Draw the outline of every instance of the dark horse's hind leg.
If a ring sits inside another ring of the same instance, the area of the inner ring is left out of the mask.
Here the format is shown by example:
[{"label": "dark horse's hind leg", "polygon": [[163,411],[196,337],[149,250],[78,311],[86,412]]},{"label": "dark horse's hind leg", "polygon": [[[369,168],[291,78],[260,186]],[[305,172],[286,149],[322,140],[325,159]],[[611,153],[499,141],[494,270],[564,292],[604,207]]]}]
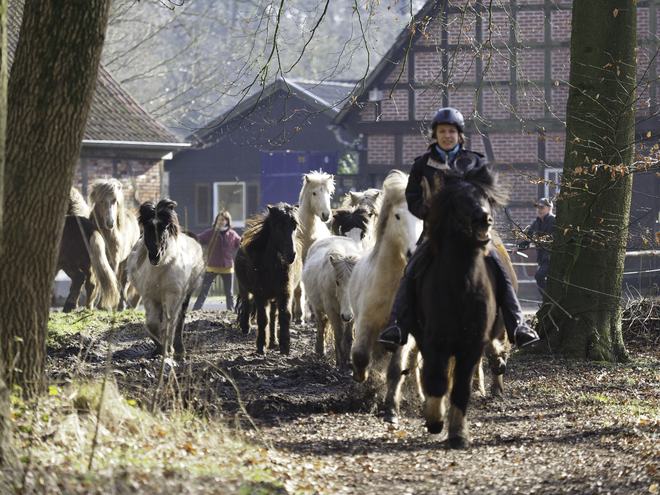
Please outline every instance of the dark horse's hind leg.
[{"label": "dark horse's hind leg", "polygon": [[[78,302],[82,286],[85,281],[85,274],[80,270],[78,269],[74,271],[72,270],[66,271],[71,280],[70,290],[63,308],[63,312],[68,313],[76,309],[78,305]],[[88,299],[92,294],[88,294]]]},{"label": "dark horse's hind leg", "polygon": [[409,339],[408,343],[402,347],[398,348],[391,358],[387,370],[387,393],[385,401],[385,414],[383,420],[390,423],[398,423],[399,409],[402,385],[405,378],[403,367],[407,362],[410,353],[415,344],[413,339]]},{"label": "dark horse's hind leg", "polygon": [[275,300],[270,301],[270,308],[269,331],[270,339],[269,348],[271,349],[275,348],[279,346],[279,338],[276,331],[277,315],[278,315],[277,308],[277,304]]}]

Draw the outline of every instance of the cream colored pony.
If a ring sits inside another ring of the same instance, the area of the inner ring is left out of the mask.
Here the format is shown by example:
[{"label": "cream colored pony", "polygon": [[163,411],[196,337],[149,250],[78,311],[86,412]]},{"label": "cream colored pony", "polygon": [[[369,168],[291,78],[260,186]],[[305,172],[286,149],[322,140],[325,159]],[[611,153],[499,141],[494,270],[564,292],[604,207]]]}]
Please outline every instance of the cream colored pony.
[{"label": "cream colored pony", "polygon": [[[332,214],[331,203],[331,198],[334,193],[335,187],[333,175],[328,174],[321,171],[313,171],[304,175],[303,185],[299,197],[299,238],[302,249],[302,259],[304,264],[309,249],[317,240],[329,237],[331,233],[326,223],[330,220]],[[294,294],[294,320],[299,321],[305,320],[306,306],[303,283],[296,287]]]},{"label": "cream colored pony", "polygon": [[[354,377],[357,382],[364,382],[368,377],[368,370],[378,335],[386,328],[394,298],[408,260],[415,248],[417,239],[421,234],[422,222],[409,212],[405,196],[405,191],[407,184],[407,175],[400,171],[392,170],[383,183],[382,204],[376,229],[376,245],[359,260],[352,274],[350,284],[350,296],[352,301],[355,321],[355,341],[351,354]],[[409,339],[409,343],[394,354],[389,364],[388,375],[401,375],[402,367],[414,345],[414,339]],[[397,415],[401,384],[400,380],[396,387],[389,390],[386,400],[386,420],[390,420]]]}]

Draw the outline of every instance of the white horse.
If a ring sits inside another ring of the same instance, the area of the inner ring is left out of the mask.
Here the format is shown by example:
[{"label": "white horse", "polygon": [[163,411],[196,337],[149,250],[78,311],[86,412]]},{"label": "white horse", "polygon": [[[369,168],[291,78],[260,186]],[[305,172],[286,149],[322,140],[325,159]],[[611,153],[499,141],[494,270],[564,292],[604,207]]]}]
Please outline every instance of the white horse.
[{"label": "white horse", "polygon": [[318,241],[309,249],[303,272],[303,280],[311,306],[314,310],[317,324],[316,345],[315,350],[317,354],[322,356],[325,351],[326,330],[328,322],[333,329],[336,364],[338,368],[345,368],[348,364],[349,354],[352,343],[352,327],[353,311],[348,287],[351,274],[363,251],[360,245],[349,237],[332,236]]},{"label": "white horse", "polygon": [[[351,354],[354,380],[362,382],[368,378],[368,368],[378,335],[386,328],[394,298],[408,260],[415,248],[415,244],[422,230],[422,222],[409,212],[405,196],[405,189],[407,185],[407,175],[398,170],[393,170],[384,181],[382,205],[378,220],[375,246],[358,261],[350,280],[350,297],[353,302],[355,322],[355,341]],[[388,367],[388,377],[397,373],[400,378],[402,366],[414,344],[414,339],[409,339],[409,343],[394,354]],[[399,382],[396,388],[388,391],[386,402],[386,419],[398,412],[400,386]]]},{"label": "white horse", "polygon": [[[124,201],[121,182],[116,179],[101,179],[94,182],[91,187],[90,198],[91,208],[90,219],[98,230],[90,237],[90,257],[97,282],[95,292],[100,289],[102,300],[102,306],[111,309],[117,307],[125,309],[127,282],[125,271],[125,262],[138,239],[140,234],[139,226],[135,215],[123,205]],[[96,294],[91,297],[95,298]]]},{"label": "white horse", "polygon": [[144,301],[147,331],[156,344],[156,352],[164,355],[169,354],[172,344],[176,354],[180,355],[184,353],[182,336],[185,315],[191,295],[200,285],[205,268],[203,253],[201,246],[196,240],[181,232],[177,216],[173,209],[178,203],[168,199],[163,199],[157,205],[152,202],[146,202],[140,207],[139,221],[143,229],[143,234],[130,253],[127,264],[128,278]]},{"label": "white horse", "polygon": [[[331,198],[334,193],[335,187],[333,175],[328,174],[321,171],[314,171],[303,175],[303,186],[300,192],[299,199],[299,238],[302,250],[302,260],[304,265],[309,248],[318,240],[329,237],[331,233],[326,223],[330,220],[332,214],[331,203]],[[303,285],[299,283],[294,292],[294,317],[296,321],[302,321],[305,317],[305,298]]]}]

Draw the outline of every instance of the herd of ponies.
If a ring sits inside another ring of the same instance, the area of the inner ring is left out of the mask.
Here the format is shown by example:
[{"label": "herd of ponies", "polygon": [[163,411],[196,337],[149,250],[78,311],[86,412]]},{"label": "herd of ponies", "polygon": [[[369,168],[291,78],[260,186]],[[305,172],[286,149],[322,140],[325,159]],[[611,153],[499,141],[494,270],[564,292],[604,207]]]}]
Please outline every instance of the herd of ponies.
[{"label": "herd of ponies", "polygon": [[[480,362],[485,353],[493,373],[493,395],[502,394],[502,378],[509,349],[494,301],[493,277],[483,260],[492,225],[491,206],[505,198],[493,174],[456,178],[456,191],[434,198],[434,209],[445,211],[433,225],[425,225],[409,212],[405,196],[408,175],[398,170],[391,170],[380,188],[348,193],[340,209],[331,209],[335,177],[318,170],[303,175],[298,204],[277,203],[247,220],[242,242],[235,256],[235,273],[238,284],[237,319],[241,330],[247,334],[255,322],[257,353],[277,348],[283,354],[289,354],[293,344],[290,337],[291,320],[305,321],[310,310],[317,325],[315,352],[323,356],[331,343],[337,368],[351,371],[356,382],[366,382],[377,361],[386,367],[385,421],[397,423],[403,381],[410,369],[425,403],[424,413],[429,433],[440,433],[446,419],[451,447],[468,446],[467,405],[475,371],[483,394],[483,378]],[[170,199],[142,203],[137,216],[123,206],[122,183],[115,179],[102,179],[91,184],[89,206],[73,187],[57,264],[73,281],[63,311],[76,309],[83,284],[87,295],[87,306],[115,310],[144,303],[147,332],[156,345],[156,354],[183,356],[183,325],[191,296],[200,285],[206,267],[203,251],[193,234],[180,227],[175,210],[177,203]],[[424,227],[433,253],[426,272],[431,274],[415,282],[432,298],[441,298],[455,315],[447,319],[432,312],[438,304],[420,297],[418,322],[407,344],[390,355],[375,341],[386,327],[397,288]],[[444,268],[439,259],[444,246],[453,246],[461,270]],[[480,230],[478,242],[454,221],[441,220],[454,215],[467,218],[471,230]],[[459,280],[467,276],[481,282],[478,292],[470,293],[472,284]],[[460,208],[473,208],[478,203],[481,219],[474,218],[474,210],[459,216]],[[473,306],[461,308],[467,299]],[[438,326],[444,318],[450,323]]]}]

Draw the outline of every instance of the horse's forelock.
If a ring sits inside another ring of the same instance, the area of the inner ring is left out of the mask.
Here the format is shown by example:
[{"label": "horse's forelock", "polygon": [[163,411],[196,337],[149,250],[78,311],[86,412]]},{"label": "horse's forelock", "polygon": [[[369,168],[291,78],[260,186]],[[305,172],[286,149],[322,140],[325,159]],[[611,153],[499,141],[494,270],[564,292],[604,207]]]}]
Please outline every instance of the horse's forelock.
[{"label": "horse's forelock", "polygon": [[272,229],[280,225],[289,221],[294,221],[299,228],[299,219],[297,207],[284,203],[279,203],[270,207],[262,214],[256,215],[247,220],[246,225],[246,229],[242,237],[242,247],[250,259],[265,246]]},{"label": "horse's forelock", "polygon": [[390,172],[383,183],[382,190],[382,200],[380,212],[378,217],[377,232],[377,236],[383,236],[389,217],[394,207],[406,201],[405,194],[408,178],[407,174],[395,169]]},{"label": "horse's forelock", "polygon": [[159,202],[156,208],[156,216],[159,222],[165,224],[167,230],[175,239],[178,235],[180,228],[177,215],[174,209],[177,203],[169,199],[164,199]]},{"label": "horse's forelock", "polygon": [[138,217],[139,224],[143,226],[155,218],[156,204],[151,201],[147,201],[141,205],[139,210]]},{"label": "horse's forelock", "polygon": [[315,187],[325,185],[329,192],[330,196],[334,195],[335,187],[333,175],[320,171],[313,171],[305,174],[305,179],[299,197],[299,202],[302,203],[306,196],[307,190]]}]

